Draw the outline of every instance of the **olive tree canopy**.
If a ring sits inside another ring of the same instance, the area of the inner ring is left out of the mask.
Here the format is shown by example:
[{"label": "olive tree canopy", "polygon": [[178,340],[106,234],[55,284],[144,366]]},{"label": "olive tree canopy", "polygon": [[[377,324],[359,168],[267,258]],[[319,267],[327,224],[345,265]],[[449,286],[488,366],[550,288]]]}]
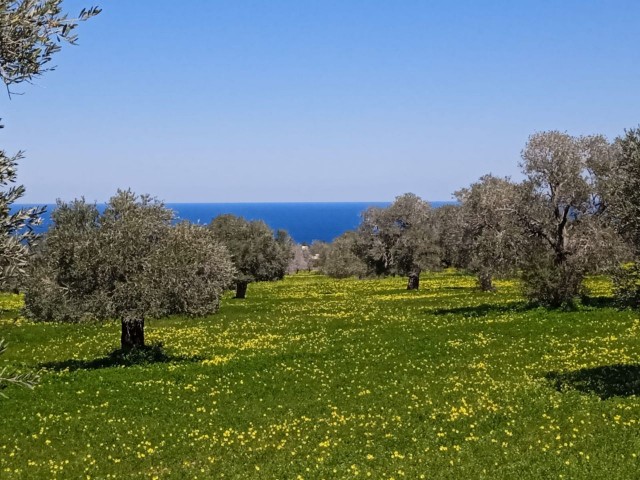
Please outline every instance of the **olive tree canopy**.
[{"label": "olive tree canopy", "polygon": [[515,199],[516,185],[506,178],[500,178],[490,175],[485,175],[469,187],[459,191],[455,194],[461,205],[460,209],[462,226],[460,246],[461,256],[466,259],[466,268],[477,275],[480,288],[485,291],[493,290],[493,277],[515,272],[521,239],[510,212]]},{"label": "olive tree canopy", "polygon": [[440,256],[441,264],[445,267],[465,267],[467,263],[467,259],[463,255],[462,243],[463,237],[463,221],[462,210],[460,204],[447,204],[434,209],[432,213],[434,225],[436,233],[437,245],[440,252]]},{"label": "olive tree canopy", "polygon": [[5,152],[0,149],[0,203],[0,288],[4,289],[13,288],[24,274],[32,246],[37,238],[33,228],[41,223],[40,216],[44,211],[44,207],[37,207],[21,209],[12,213],[11,208],[14,203],[24,195],[26,189],[21,185],[13,185],[17,177],[17,161],[23,157],[21,153],[11,157],[7,156]]},{"label": "olive tree canopy", "polygon": [[579,291],[583,279],[586,274],[615,261],[617,250],[617,236],[601,219],[607,206],[603,194],[604,184],[610,175],[614,157],[611,145],[601,136],[574,137],[562,132],[550,131],[532,134],[522,154],[521,168],[526,178],[519,188],[512,207],[515,218],[521,228],[525,239],[523,274],[525,294],[532,300],[553,306],[571,303]]},{"label": "olive tree canopy", "polygon": [[357,254],[359,241],[356,233],[352,231],[348,231],[335,239],[321,251],[321,271],[327,275],[336,278],[345,278],[353,276],[361,278],[367,274],[367,265]]},{"label": "olive tree canopy", "polygon": [[52,69],[49,65],[53,57],[60,49],[63,42],[75,44],[77,40],[75,30],[79,22],[86,20],[98,14],[101,10],[97,7],[83,8],[77,17],[72,18],[62,11],[62,0],[0,0],[0,77],[8,89],[10,85],[31,81],[45,72]]},{"label": "olive tree canopy", "polygon": [[209,225],[209,228],[217,239],[228,248],[237,271],[235,280],[236,288],[236,298],[245,298],[248,285],[250,282],[275,280],[283,278],[293,254],[291,239],[285,231],[280,230],[274,234],[273,230],[263,221],[248,221],[243,218],[230,214],[217,216]]},{"label": "olive tree canopy", "polygon": [[374,273],[379,275],[390,274],[408,275],[408,289],[417,289],[419,285],[419,275],[422,270],[439,266],[439,252],[430,205],[415,194],[408,193],[397,197],[391,205],[385,208],[371,207],[364,212],[358,231],[362,244],[362,256]]},{"label": "olive tree canopy", "polygon": [[634,261],[627,262],[614,272],[614,279],[616,295],[622,304],[636,308],[640,308],[640,127],[628,130],[623,135],[615,141],[615,167],[608,183],[608,196],[609,206],[606,215],[607,219],[615,229],[624,239],[631,252],[629,259]]},{"label": "olive tree canopy", "polygon": [[633,248],[636,257],[640,257],[640,127],[633,129],[627,130],[624,135],[616,140],[615,161],[611,180],[609,184],[609,192],[608,199],[610,203],[608,215],[615,227]]},{"label": "olive tree canopy", "polygon": [[34,319],[79,322],[90,320],[120,319],[122,326],[121,345],[123,349],[144,346],[144,320],[172,314],[201,315],[216,312],[223,291],[232,281],[234,271],[228,252],[205,227],[182,223],[172,226],[173,212],[150,196],[138,196],[129,191],[119,191],[109,202],[101,214],[95,205],[79,200],[69,203],[60,202],[52,215],[53,224],[39,251],[26,285],[25,306],[27,314]]}]

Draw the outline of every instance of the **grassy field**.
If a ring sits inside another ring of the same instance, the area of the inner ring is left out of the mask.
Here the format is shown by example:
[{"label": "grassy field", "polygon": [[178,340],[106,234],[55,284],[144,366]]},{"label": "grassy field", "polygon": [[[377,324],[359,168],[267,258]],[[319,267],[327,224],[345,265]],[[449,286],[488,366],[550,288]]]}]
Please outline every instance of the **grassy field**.
[{"label": "grassy field", "polygon": [[451,273],[423,276],[420,292],[406,292],[404,278],[368,281],[333,280],[317,275],[296,275],[277,283],[251,284],[246,301],[225,298],[219,315],[195,320],[179,318],[148,322],[147,340],[164,342],[166,357],[133,366],[107,355],[119,345],[119,324],[87,325],[33,324],[18,318],[19,297],[4,295],[0,335],[11,343],[0,364],[43,370],[41,385],[32,391],[11,387],[4,390],[9,399],[0,399],[0,478],[231,478],[288,479],[345,478],[444,479],[639,478],[640,430],[640,322],[638,314],[609,307],[606,281],[591,281],[594,300],[573,313],[530,308],[519,298],[515,282],[498,283],[499,293],[478,293],[472,278]]}]

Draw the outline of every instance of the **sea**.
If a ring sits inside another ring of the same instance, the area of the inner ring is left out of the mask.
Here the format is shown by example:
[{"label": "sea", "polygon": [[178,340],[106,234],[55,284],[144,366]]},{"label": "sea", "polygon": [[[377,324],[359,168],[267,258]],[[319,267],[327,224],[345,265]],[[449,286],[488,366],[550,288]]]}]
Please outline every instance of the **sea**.
[{"label": "sea", "polygon": [[[165,205],[175,211],[177,221],[186,220],[194,223],[207,224],[214,218],[223,214],[231,214],[243,217],[248,220],[262,220],[274,230],[285,229],[297,243],[309,244],[316,240],[329,242],[349,230],[355,229],[360,223],[361,213],[370,207],[387,207],[391,202],[323,202],[317,203],[293,202],[291,203],[169,203]],[[46,231],[51,224],[50,213],[56,205],[48,205],[41,225],[36,229],[40,233]],[[20,208],[30,207],[35,205],[17,204],[11,207],[13,212]],[[429,202],[434,208],[455,202]],[[105,206],[98,204],[99,210]]]}]

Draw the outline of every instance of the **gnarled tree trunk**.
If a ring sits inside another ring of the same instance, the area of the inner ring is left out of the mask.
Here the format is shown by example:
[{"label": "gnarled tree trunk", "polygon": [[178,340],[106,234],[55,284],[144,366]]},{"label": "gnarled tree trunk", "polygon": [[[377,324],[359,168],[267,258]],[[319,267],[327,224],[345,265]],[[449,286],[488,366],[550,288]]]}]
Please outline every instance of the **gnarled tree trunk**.
[{"label": "gnarled tree trunk", "polygon": [[482,273],[478,274],[478,280],[479,286],[481,290],[487,292],[496,290],[495,289],[495,288],[492,281],[493,277],[490,273]]},{"label": "gnarled tree trunk", "polygon": [[246,293],[248,285],[248,282],[237,282],[236,285],[236,294],[235,298],[239,299],[243,299],[246,297]]},{"label": "gnarled tree trunk", "polygon": [[134,319],[128,318],[122,320],[121,345],[122,350],[129,350],[136,348],[144,347],[145,343],[144,336],[144,319]]},{"label": "gnarled tree trunk", "polygon": [[419,288],[419,273],[413,273],[409,274],[408,279],[407,290],[418,290]]}]

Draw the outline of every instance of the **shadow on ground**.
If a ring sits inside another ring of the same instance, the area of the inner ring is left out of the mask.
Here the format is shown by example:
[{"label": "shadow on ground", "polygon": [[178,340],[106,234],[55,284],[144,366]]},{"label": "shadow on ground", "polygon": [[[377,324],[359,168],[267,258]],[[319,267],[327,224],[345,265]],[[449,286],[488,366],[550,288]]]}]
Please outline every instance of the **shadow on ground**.
[{"label": "shadow on ground", "polygon": [[104,368],[121,367],[162,363],[197,362],[203,359],[199,357],[189,357],[168,355],[164,350],[161,344],[155,344],[131,350],[127,350],[117,349],[103,357],[97,358],[90,360],[82,360],[72,359],[54,362],[39,363],[38,367],[48,370],[57,371],[95,370]]},{"label": "shadow on ground", "polygon": [[590,297],[586,296],[581,298],[581,303],[585,306],[597,308],[615,308],[620,306],[616,299],[614,297],[602,296]]},{"label": "shadow on ground", "polygon": [[512,302],[507,304],[483,304],[472,306],[439,309],[425,310],[425,313],[433,315],[455,315],[479,317],[483,317],[494,313],[498,314],[512,312],[521,312],[536,308],[536,307],[524,302]]},{"label": "shadow on ground", "polygon": [[617,364],[566,372],[550,372],[544,376],[558,391],[562,392],[570,389],[591,395],[595,395],[604,400],[613,397],[626,397],[640,395],[640,364]]}]

